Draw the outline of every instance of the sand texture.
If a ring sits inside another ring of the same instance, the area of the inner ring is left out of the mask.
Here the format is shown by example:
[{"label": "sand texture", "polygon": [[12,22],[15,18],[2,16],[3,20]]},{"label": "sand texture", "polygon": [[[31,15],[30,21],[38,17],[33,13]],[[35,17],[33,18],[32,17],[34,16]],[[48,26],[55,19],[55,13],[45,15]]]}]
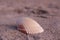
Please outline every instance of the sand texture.
[{"label": "sand texture", "polygon": [[31,35],[29,35],[29,39],[32,40],[60,40],[60,0],[0,0],[0,40],[28,40],[27,37],[28,36],[23,33],[17,30],[17,26],[16,28],[17,22],[16,21],[21,17],[29,17],[33,19],[39,23],[42,27],[44,30],[44,32],[39,34]]}]

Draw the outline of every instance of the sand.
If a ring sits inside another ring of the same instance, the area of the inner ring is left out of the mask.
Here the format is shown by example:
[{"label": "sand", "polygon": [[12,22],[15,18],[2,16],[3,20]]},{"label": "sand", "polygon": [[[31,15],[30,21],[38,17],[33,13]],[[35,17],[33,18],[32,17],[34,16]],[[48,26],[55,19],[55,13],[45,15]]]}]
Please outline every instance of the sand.
[{"label": "sand", "polygon": [[0,0],[0,40],[27,40],[27,35],[26,35],[21,32],[17,30],[16,25],[17,25],[16,21],[21,17],[30,17],[37,21],[42,27],[43,27],[44,31],[43,33],[33,35],[29,35],[29,39],[32,40],[60,40],[60,7],[59,3],[60,5],[60,0]]}]

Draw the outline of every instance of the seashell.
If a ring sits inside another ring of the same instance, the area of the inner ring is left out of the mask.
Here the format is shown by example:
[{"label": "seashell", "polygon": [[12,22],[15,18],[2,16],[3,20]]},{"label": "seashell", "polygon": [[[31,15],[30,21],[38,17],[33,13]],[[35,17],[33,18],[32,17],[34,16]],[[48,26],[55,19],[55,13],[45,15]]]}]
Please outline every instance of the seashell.
[{"label": "seashell", "polygon": [[17,29],[25,34],[33,34],[42,33],[44,31],[42,27],[34,20],[28,17],[22,17],[17,20],[17,25],[18,23]]}]

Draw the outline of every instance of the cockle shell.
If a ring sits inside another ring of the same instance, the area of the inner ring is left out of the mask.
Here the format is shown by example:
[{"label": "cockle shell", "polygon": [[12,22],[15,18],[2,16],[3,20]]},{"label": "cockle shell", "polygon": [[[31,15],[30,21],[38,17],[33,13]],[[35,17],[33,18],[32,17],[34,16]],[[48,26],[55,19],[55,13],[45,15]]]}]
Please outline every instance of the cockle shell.
[{"label": "cockle shell", "polygon": [[22,32],[26,34],[33,34],[42,33],[44,31],[42,27],[34,20],[28,17],[22,17],[20,18],[19,18],[17,22],[18,24],[17,29]]}]

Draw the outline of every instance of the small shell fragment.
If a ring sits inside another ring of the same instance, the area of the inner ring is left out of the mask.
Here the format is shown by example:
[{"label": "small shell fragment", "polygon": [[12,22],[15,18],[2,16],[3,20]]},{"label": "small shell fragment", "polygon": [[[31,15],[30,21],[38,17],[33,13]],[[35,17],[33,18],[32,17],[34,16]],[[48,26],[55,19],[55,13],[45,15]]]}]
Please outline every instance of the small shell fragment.
[{"label": "small shell fragment", "polygon": [[18,25],[18,30],[19,30],[24,33],[27,34],[33,34],[42,33],[44,31],[42,27],[34,20],[28,17],[22,17],[17,21]]}]

